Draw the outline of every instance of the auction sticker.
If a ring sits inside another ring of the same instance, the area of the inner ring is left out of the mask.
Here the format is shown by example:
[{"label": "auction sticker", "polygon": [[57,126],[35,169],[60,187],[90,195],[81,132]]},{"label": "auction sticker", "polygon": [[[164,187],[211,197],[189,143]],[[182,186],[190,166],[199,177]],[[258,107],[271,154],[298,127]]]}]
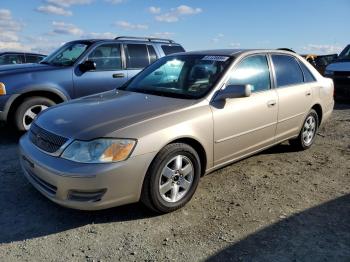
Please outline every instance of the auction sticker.
[{"label": "auction sticker", "polygon": [[205,56],[201,59],[203,60],[212,61],[220,61],[224,62],[228,60],[230,58],[227,56]]}]

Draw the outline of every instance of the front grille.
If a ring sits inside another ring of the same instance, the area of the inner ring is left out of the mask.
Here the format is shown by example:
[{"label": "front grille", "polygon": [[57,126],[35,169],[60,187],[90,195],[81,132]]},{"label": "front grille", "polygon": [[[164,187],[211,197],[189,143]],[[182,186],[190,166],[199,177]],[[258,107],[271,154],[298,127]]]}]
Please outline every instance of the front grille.
[{"label": "front grille", "polygon": [[50,153],[54,153],[60,149],[60,147],[68,141],[68,139],[64,137],[54,134],[40,127],[34,123],[31,126],[29,133],[29,137],[32,143],[44,151]]},{"label": "front grille", "polygon": [[54,196],[55,195],[57,191],[57,187],[47,182],[40,178],[31,171],[26,169],[26,170],[29,175],[36,183],[40,188],[49,194]]}]

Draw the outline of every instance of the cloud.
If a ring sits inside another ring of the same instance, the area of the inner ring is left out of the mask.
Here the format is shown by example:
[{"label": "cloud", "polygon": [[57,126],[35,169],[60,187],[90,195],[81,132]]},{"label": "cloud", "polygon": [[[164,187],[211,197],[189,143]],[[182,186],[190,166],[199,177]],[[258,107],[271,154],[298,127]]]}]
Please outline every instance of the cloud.
[{"label": "cloud", "polygon": [[20,38],[18,35],[21,30],[22,30],[23,24],[13,18],[10,10],[6,9],[0,9],[0,49],[6,50],[10,49],[12,50],[16,50],[23,49],[23,47],[21,43],[20,42]]},{"label": "cloud", "polygon": [[159,38],[170,38],[174,36],[176,34],[172,32],[157,32],[152,34],[151,33],[150,37]]},{"label": "cloud", "polygon": [[218,35],[217,33],[217,37],[216,35],[212,40],[214,43],[218,43],[224,36],[224,34],[220,33]]},{"label": "cloud", "polygon": [[75,26],[75,25],[63,22],[59,22],[53,21],[52,24],[53,25],[53,29],[52,33],[55,34],[71,35],[80,36],[83,34],[83,30]]},{"label": "cloud", "polygon": [[171,10],[163,14],[159,14],[155,16],[155,19],[160,22],[165,22],[170,23],[179,21],[181,17],[185,16],[194,15],[198,14],[202,12],[202,9],[200,8],[195,8],[185,5],[181,5],[177,7],[170,9]]},{"label": "cloud", "polygon": [[238,48],[242,45],[241,44],[237,42],[232,42],[234,43],[230,43],[229,46],[232,48]]},{"label": "cloud", "polygon": [[46,2],[56,6],[67,7],[69,7],[73,5],[85,5],[89,4],[93,2],[93,0],[46,0]]},{"label": "cloud", "polygon": [[122,28],[126,30],[144,30],[148,29],[148,25],[144,24],[133,24],[129,22],[125,21],[117,21],[119,22],[115,22],[114,25]]},{"label": "cloud", "polygon": [[318,44],[308,44],[308,45],[301,48],[305,51],[316,53],[325,53],[323,54],[337,53],[341,52],[342,48],[341,46],[334,45],[330,45],[324,44],[326,45]]},{"label": "cloud", "polygon": [[86,39],[90,38],[99,39],[113,39],[118,36],[114,33],[110,32],[101,32],[103,33],[95,32],[89,32],[91,33],[87,33],[82,36],[82,38]]},{"label": "cloud", "polygon": [[71,16],[72,14],[72,12],[61,7],[56,6],[52,5],[43,5],[45,6],[40,6],[36,8],[36,12],[37,11],[42,13],[51,14],[66,16]]},{"label": "cloud", "polygon": [[126,0],[106,0],[104,1],[112,4],[120,4],[124,2]]},{"label": "cloud", "polygon": [[152,14],[159,14],[161,12],[161,8],[160,7],[156,7],[152,6],[148,8],[148,11]]}]

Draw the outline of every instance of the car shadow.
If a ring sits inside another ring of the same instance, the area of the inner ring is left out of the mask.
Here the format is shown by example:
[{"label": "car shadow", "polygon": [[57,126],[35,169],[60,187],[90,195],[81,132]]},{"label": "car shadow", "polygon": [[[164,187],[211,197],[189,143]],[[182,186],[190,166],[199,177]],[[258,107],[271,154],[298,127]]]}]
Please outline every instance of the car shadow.
[{"label": "car shadow", "polygon": [[207,261],[280,261],[350,261],[350,194],[348,194],[291,216],[276,223],[268,226],[231,245],[209,258]]}]

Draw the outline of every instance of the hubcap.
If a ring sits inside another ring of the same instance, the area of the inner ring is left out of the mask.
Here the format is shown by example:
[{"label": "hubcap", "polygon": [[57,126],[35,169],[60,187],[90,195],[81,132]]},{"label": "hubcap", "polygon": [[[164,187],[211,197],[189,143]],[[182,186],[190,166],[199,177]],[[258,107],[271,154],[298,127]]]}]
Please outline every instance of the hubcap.
[{"label": "hubcap", "polygon": [[31,124],[37,115],[44,110],[48,108],[48,106],[44,105],[35,105],[31,107],[27,109],[28,110],[24,113],[23,120],[23,125],[25,129],[25,130],[29,130]]},{"label": "hubcap", "polygon": [[302,137],[305,145],[307,145],[307,146],[311,144],[313,139],[315,135],[316,129],[316,121],[314,117],[315,116],[309,116],[306,120],[303,129]]},{"label": "hubcap", "polygon": [[159,191],[161,196],[163,200],[173,203],[178,201],[184,197],[188,192],[193,182],[194,172],[193,164],[188,157],[181,155],[177,155],[168,162],[163,169],[160,177],[159,184]]}]

